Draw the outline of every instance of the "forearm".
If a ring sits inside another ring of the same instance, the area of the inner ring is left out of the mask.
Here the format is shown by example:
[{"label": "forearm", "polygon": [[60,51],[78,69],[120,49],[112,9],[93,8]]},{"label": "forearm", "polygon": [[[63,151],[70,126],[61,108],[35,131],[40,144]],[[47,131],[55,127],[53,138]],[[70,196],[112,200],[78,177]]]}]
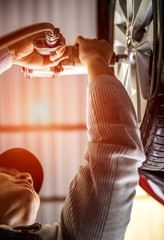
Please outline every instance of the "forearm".
[{"label": "forearm", "polygon": [[93,54],[92,56],[91,54],[91,57],[87,59],[86,64],[88,72],[88,79],[89,83],[98,76],[105,74],[107,75],[114,76],[106,61],[105,62],[104,58],[97,54]]}]

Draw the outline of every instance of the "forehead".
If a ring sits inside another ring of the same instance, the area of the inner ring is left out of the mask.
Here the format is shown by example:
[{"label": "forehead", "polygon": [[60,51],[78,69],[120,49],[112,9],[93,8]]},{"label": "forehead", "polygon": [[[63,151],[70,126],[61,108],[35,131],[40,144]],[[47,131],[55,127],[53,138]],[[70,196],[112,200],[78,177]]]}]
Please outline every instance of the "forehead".
[{"label": "forehead", "polygon": [[0,166],[0,173],[3,172],[1,173],[6,173],[14,176],[18,174],[19,173],[21,172],[17,170],[18,169],[5,167]]}]

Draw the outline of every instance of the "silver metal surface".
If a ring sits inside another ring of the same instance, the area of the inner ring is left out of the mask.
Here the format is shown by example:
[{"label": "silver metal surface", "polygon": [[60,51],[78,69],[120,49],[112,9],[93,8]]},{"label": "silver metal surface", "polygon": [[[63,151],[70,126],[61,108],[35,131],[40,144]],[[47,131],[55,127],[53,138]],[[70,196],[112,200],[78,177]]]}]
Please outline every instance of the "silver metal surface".
[{"label": "silver metal surface", "polygon": [[119,64],[116,63],[114,67],[115,74],[119,80],[123,83],[131,98],[135,108],[137,115],[139,124],[141,123],[145,110],[147,101],[149,97],[150,91],[150,79],[151,75],[150,70],[151,57],[153,53],[153,20],[152,0],[141,0],[137,1],[133,0],[129,0],[125,1],[117,0],[116,3],[114,18],[114,52],[117,54],[128,54],[127,62]]},{"label": "silver metal surface", "polygon": [[55,52],[62,44],[62,39],[60,39],[59,30],[59,29],[54,28],[54,29],[47,31],[44,38],[37,38],[34,42],[34,47],[37,52],[42,55],[50,55],[51,52]]}]

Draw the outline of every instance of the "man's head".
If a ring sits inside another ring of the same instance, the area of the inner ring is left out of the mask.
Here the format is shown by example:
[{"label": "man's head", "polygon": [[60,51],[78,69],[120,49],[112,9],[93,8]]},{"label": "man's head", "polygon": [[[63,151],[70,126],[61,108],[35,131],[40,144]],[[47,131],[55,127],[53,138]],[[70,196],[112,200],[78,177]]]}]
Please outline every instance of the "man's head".
[{"label": "man's head", "polygon": [[33,154],[26,150],[21,148],[14,148],[0,154],[0,216],[0,224],[5,224],[14,227],[20,225],[26,225],[31,224],[35,221],[40,202],[39,198],[38,193],[41,187],[43,179],[43,171],[40,163],[36,157]]}]

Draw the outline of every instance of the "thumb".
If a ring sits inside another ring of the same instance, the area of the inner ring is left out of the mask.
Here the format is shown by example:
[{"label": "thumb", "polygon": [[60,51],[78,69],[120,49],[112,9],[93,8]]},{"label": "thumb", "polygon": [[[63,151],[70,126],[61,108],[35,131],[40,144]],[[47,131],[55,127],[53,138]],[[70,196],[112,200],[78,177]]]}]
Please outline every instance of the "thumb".
[{"label": "thumb", "polygon": [[59,50],[57,54],[57,50],[53,53],[50,54],[50,60],[53,61],[61,59],[61,60],[65,59],[69,57],[69,53],[67,48],[63,47],[65,48],[62,48],[61,53]]}]

